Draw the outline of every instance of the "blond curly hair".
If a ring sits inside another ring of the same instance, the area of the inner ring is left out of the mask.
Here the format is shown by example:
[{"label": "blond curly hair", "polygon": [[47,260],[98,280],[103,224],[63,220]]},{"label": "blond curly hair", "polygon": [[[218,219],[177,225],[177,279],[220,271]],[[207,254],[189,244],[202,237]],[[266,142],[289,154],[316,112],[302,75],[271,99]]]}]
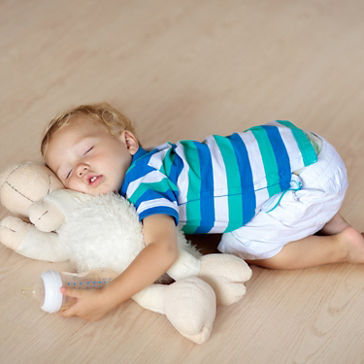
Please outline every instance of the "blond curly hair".
[{"label": "blond curly hair", "polygon": [[121,112],[106,102],[100,103],[79,106],[66,111],[51,120],[43,133],[43,137],[41,143],[41,152],[43,157],[44,157],[49,143],[52,136],[55,132],[70,124],[71,121],[77,117],[82,116],[90,117],[104,124],[112,135],[118,135],[125,130],[131,131],[135,136],[135,130],[130,120]]}]

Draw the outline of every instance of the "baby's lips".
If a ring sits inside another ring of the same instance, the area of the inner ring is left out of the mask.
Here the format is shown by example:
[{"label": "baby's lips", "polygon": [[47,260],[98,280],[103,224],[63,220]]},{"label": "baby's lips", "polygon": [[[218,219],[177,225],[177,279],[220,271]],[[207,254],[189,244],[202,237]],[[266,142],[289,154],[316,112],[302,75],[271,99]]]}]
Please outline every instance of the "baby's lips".
[{"label": "baby's lips", "polygon": [[97,187],[95,186],[97,186],[101,183],[102,179],[103,176],[101,175],[93,175],[89,177],[88,176],[88,181],[89,185]]},{"label": "baby's lips", "polygon": [[92,184],[92,180],[95,176],[97,179],[97,175],[92,174],[88,174],[86,177],[86,179],[88,183],[88,184]]}]

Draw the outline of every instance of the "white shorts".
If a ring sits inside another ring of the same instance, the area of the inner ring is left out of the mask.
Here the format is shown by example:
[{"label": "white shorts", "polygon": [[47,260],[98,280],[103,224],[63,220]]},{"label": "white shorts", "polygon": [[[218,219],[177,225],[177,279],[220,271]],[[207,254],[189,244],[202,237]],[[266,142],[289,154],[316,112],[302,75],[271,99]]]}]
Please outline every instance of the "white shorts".
[{"label": "white shorts", "polygon": [[294,176],[293,180],[300,180],[303,189],[295,190],[289,190],[284,193],[279,203],[272,211],[268,210],[277,203],[277,196],[273,196],[265,205],[270,207],[261,210],[249,223],[238,229],[223,235],[218,247],[219,251],[237,255],[244,259],[267,259],[279,253],[283,246],[290,242],[304,238],[317,232],[337,213],[342,204],[348,184],[346,169],[341,158],[333,147],[324,138],[320,137],[322,141],[321,150],[318,157],[318,162],[303,169],[298,173],[298,177]]}]

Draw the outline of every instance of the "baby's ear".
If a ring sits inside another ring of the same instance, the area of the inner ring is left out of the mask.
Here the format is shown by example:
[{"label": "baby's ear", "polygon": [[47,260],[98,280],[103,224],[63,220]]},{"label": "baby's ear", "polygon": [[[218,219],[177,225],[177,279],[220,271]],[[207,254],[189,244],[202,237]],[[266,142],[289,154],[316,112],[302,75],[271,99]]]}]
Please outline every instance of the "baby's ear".
[{"label": "baby's ear", "polygon": [[130,154],[133,155],[136,153],[139,148],[139,144],[137,139],[132,132],[128,131],[129,130],[124,130],[122,133],[122,138]]}]

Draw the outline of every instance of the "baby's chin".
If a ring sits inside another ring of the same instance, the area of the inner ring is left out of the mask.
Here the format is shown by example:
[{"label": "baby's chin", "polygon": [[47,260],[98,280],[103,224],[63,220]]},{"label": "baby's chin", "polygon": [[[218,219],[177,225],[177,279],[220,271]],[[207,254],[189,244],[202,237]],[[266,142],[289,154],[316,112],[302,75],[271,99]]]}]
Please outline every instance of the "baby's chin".
[{"label": "baby's chin", "polygon": [[99,189],[97,190],[92,190],[85,193],[87,193],[92,195],[95,196],[106,194],[111,192],[115,192],[113,190],[105,189]]},{"label": "baby's chin", "polygon": [[100,195],[111,193],[118,193],[120,189],[121,188],[114,188],[107,186],[103,185],[98,188],[94,189],[89,189],[86,193],[90,194],[95,196]]},{"label": "baby's chin", "polygon": [[119,193],[121,186],[117,185],[117,186],[105,183],[102,183],[96,187],[88,186],[78,186],[75,188],[71,188],[71,189],[82,193],[89,194],[94,196],[106,194],[111,193]]},{"label": "baby's chin", "polygon": [[95,196],[106,194],[113,191],[109,191],[106,189],[76,189],[68,188],[71,190],[78,192]]}]

